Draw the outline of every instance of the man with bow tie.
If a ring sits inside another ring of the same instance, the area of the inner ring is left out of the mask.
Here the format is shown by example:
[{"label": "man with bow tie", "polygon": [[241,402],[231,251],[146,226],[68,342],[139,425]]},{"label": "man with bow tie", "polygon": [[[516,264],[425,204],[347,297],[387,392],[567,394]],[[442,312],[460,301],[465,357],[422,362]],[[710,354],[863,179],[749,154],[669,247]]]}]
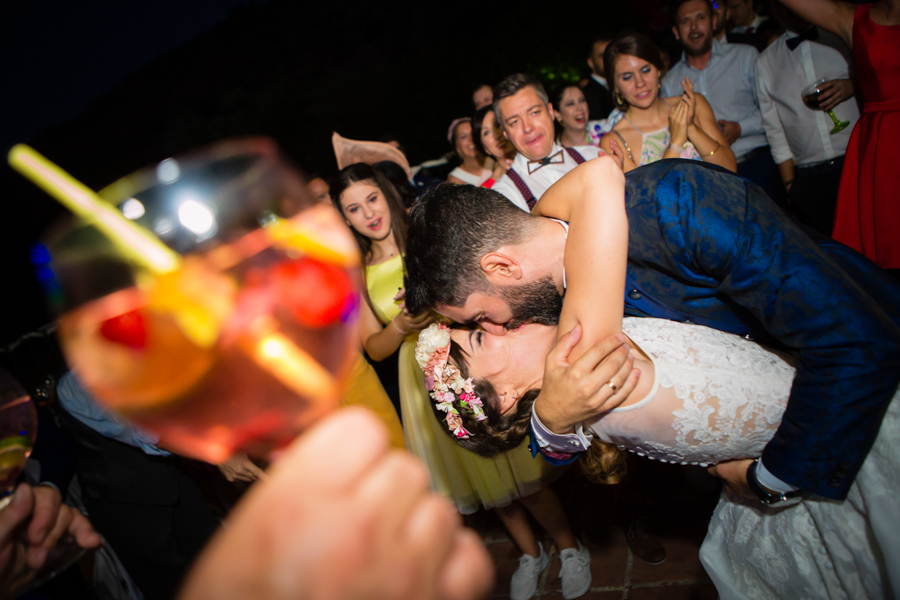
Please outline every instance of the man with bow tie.
[{"label": "man with bow tie", "polygon": [[554,120],[554,110],[541,83],[533,77],[522,74],[515,74],[508,77],[495,86],[493,107],[497,119],[504,130],[504,134],[514,146],[518,153],[507,173],[493,186],[494,190],[502,194],[523,210],[529,211],[546,190],[566,173],[579,164],[603,154],[598,148],[590,145],[564,148],[555,141]]},{"label": "man with bow tie", "polygon": [[[837,36],[813,26],[776,0],[771,0],[772,14],[786,27],[786,32],[760,55],[756,68],[757,95],[770,148],[789,196],[792,208],[801,222],[831,236],[837,194],[843,165],[843,158],[854,126],[859,117],[859,107],[852,99],[854,92],[849,73],[850,50]],[[819,87],[819,105],[822,110],[813,110],[804,105],[801,97],[802,89],[824,78],[830,80]],[[832,134],[833,123],[827,113],[831,109],[837,118],[851,124],[842,131]]]}]

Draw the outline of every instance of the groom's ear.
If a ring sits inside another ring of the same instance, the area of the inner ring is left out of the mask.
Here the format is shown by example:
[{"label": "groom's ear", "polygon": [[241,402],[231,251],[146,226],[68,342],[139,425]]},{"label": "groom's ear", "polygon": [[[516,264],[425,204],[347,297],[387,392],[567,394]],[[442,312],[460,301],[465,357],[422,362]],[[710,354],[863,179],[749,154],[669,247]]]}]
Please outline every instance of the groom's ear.
[{"label": "groom's ear", "polygon": [[518,261],[509,255],[501,252],[491,252],[484,255],[480,262],[481,269],[490,283],[498,285],[509,285],[519,280],[523,277],[523,273],[522,268]]}]

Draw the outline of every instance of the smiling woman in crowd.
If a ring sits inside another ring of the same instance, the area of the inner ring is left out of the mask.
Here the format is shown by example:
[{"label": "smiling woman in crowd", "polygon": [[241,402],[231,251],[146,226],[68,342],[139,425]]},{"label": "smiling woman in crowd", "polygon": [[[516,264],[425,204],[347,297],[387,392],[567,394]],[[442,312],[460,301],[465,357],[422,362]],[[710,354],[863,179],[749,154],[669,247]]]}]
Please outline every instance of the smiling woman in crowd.
[{"label": "smiling woman in crowd", "polygon": [[591,136],[588,131],[588,123],[589,109],[584,93],[578,85],[572,84],[557,88],[551,97],[551,102],[555,110],[555,119],[556,137],[561,146],[566,147],[583,146],[587,144],[598,145],[600,140]]},{"label": "smiling woman in crowd", "polygon": [[[406,214],[395,188],[381,173],[365,163],[355,163],[341,170],[331,183],[330,192],[332,201],[343,217],[359,246],[364,266],[365,288],[360,309],[359,326],[361,344],[371,360],[379,364],[378,375],[396,406],[373,406],[371,401],[360,402],[377,411],[389,426],[393,443],[402,448],[405,444],[397,414],[399,410],[399,386],[396,354],[407,335],[413,336],[432,321],[428,312],[412,316],[404,308],[401,300],[397,298],[402,282],[403,265],[406,237]],[[375,389],[370,395],[374,399],[380,390]],[[365,398],[365,392],[357,395]]]},{"label": "smiling woman in crowd", "polygon": [[690,80],[682,81],[683,93],[680,97],[660,98],[660,74],[664,68],[660,54],[654,43],[646,35],[619,35],[607,47],[604,57],[608,80],[613,88],[613,97],[618,108],[624,112],[624,117],[600,143],[601,149],[611,154],[610,143],[615,138],[625,147],[624,171],[665,158],[689,158],[712,163],[734,171],[737,165],[734,155],[718,128],[713,111],[704,97],[694,92]]}]

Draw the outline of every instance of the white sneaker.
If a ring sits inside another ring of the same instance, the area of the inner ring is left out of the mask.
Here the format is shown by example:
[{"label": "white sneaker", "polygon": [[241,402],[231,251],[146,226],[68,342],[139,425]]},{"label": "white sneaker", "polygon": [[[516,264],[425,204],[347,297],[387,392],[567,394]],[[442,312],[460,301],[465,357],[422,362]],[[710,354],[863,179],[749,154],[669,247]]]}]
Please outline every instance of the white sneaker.
[{"label": "white sneaker", "polygon": [[590,568],[590,553],[579,540],[577,549],[565,549],[560,552],[561,565],[562,593],[564,599],[571,600],[584,595],[590,587],[592,579]]},{"label": "white sneaker", "polygon": [[549,565],[549,557],[544,551],[541,543],[538,543],[540,552],[537,558],[524,554],[519,558],[519,567],[512,577],[511,582],[510,596],[511,600],[527,600],[535,594],[537,587],[538,579],[541,573]]}]

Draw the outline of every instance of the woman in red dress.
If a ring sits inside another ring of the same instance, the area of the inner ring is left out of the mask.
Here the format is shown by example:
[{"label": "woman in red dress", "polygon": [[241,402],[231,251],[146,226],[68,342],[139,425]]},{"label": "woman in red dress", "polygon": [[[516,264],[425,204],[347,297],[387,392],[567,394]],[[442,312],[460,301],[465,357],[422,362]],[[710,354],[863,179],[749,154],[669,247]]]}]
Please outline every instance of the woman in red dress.
[{"label": "woman in red dress", "polygon": [[882,267],[900,275],[900,156],[900,0],[877,0],[871,4],[854,4],[837,0],[781,0],[785,5],[810,22],[841,36],[852,49],[853,62],[863,101],[863,114],[855,126],[847,150],[837,203],[833,238],[859,251]]}]

